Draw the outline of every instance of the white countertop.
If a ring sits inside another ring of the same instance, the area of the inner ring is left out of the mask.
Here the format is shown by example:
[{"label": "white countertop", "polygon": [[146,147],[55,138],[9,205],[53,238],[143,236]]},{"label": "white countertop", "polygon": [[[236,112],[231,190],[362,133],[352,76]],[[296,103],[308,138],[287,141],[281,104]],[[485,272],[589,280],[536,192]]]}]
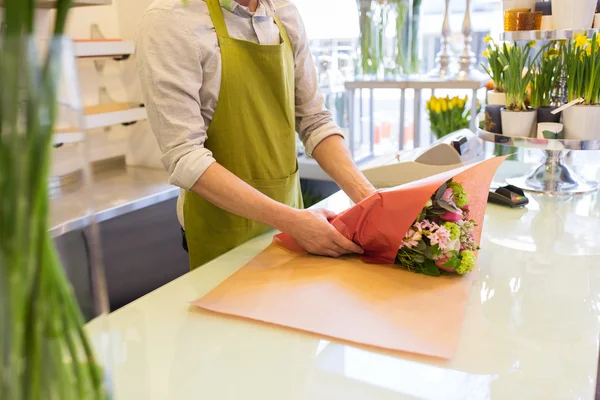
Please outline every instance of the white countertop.
[{"label": "white countertop", "polygon": [[[89,327],[96,343],[108,336],[112,345],[116,399],[173,400],[184,399],[231,400],[305,400],[470,399],[594,399],[600,332],[600,207],[597,194],[572,198],[534,197],[526,210],[514,210],[490,204],[487,211],[479,261],[480,273],[473,286],[456,357],[448,362],[408,354],[398,357],[323,340],[316,336],[248,321],[199,312],[187,303],[204,295],[249,261],[270,243],[273,233],[267,233],[108,316],[108,334],[100,329],[101,321],[94,321]],[[348,198],[339,192],[321,204],[334,211],[341,211],[350,205]],[[516,165],[506,162],[497,176],[509,174]]]}]

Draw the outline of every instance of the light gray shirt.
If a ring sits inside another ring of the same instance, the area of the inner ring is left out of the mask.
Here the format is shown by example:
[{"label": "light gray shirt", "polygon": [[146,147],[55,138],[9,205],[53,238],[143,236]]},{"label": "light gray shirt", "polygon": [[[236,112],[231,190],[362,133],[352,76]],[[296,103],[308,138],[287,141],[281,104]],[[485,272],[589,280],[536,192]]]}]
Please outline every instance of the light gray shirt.
[{"label": "light gray shirt", "polygon": [[[215,160],[211,152],[204,147],[208,128],[218,103],[222,66],[218,42],[205,0],[189,0],[186,6],[182,0],[156,0],[144,14],[137,33],[136,44],[137,66],[150,123],[162,151],[162,162],[170,175],[170,183],[188,191]],[[279,29],[272,18],[275,12],[286,29],[292,43],[295,61],[295,94],[296,128],[309,156],[322,140],[331,135],[342,134],[324,103],[324,98],[319,91],[314,63],[308,47],[308,40],[302,20],[296,7],[290,0],[259,0],[258,9],[254,12],[232,0],[220,0],[230,37],[266,45],[280,43]]]}]

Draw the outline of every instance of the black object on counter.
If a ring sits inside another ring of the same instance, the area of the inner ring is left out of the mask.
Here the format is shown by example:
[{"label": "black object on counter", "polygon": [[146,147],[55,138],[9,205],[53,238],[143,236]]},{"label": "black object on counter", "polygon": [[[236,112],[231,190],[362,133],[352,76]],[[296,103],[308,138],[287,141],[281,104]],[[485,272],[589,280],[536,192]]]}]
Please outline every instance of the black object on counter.
[{"label": "black object on counter", "polygon": [[485,130],[492,133],[501,134],[502,132],[502,128],[501,109],[505,107],[501,105],[485,105]]},{"label": "black object on counter", "polygon": [[488,202],[506,206],[513,208],[520,208],[525,206],[529,203],[529,199],[525,195],[523,190],[519,188],[512,185],[507,185],[507,186],[499,188],[495,191],[490,191],[488,198]]},{"label": "black object on counter", "polygon": [[561,113],[553,114],[552,115],[552,111],[558,107],[552,106],[545,106],[537,108],[537,123],[560,123]]},{"label": "black object on counter", "polygon": [[542,15],[547,16],[552,15],[552,11],[551,2],[550,0],[545,0],[547,1],[537,1],[535,5],[535,11],[542,12]]}]

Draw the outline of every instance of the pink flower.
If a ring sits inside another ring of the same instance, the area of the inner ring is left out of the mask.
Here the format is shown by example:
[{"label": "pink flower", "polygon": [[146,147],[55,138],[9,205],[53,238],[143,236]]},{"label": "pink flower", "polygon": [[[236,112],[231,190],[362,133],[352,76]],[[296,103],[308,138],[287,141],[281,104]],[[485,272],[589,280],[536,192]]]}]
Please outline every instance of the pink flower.
[{"label": "pink flower", "polygon": [[407,233],[405,236],[403,243],[401,247],[406,247],[411,248],[417,246],[422,237],[422,236],[421,232],[414,230],[416,229],[411,228]]},{"label": "pink flower", "polygon": [[436,261],[436,266],[441,269],[448,272],[453,272],[453,269],[445,267],[444,264],[447,263],[448,259],[448,257],[444,257]]},{"label": "pink flower", "polygon": [[430,243],[432,246],[437,244],[441,250],[445,249],[449,241],[450,237],[450,233],[445,227],[439,227],[429,235]]},{"label": "pink flower", "polygon": [[444,202],[452,203],[454,194],[452,190],[453,189],[448,188],[444,193],[441,198],[441,200],[446,201]]},{"label": "pink flower", "polygon": [[460,221],[463,217],[462,212],[458,211],[459,212],[451,212],[447,211],[447,212],[443,214],[440,218],[445,221],[450,222],[455,222]]}]

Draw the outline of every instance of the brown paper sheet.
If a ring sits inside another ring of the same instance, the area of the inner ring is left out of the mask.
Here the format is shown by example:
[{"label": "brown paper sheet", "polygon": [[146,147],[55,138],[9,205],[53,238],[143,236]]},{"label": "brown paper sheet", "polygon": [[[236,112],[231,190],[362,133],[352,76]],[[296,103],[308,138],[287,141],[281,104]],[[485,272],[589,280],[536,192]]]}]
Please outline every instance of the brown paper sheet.
[{"label": "brown paper sheet", "polygon": [[427,200],[441,184],[452,177],[463,184],[469,195],[471,217],[480,224],[474,237],[479,242],[491,179],[504,158],[495,158],[481,163],[436,175],[387,190],[360,203],[339,215],[332,223],[345,235],[358,243],[365,249],[367,256],[334,259],[309,255],[295,248],[293,241],[281,235],[275,243],[285,244],[287,248],[273,244],[210,293],[192,304],[207,310],[283,326],[345,341],[389,350],[411,352],[441,358],[452,358],[459,340],[462,322],[474,275],[459,276],[431,277],[412,273],[392,265],[371,264],[364,261],[393,262],[393,255],[406,231]]},{"label": "brown paper sheet", "polygon": [[243,317],[296,329],[355,343],[390,350],[412,352],[442,358],[452,358],[460,333],[460,327],[472,280],[471,276],[434,278],[409,272],[392,266],[368,264],[357,258],[331,259],[293,252],[273,244],[207,296],[193,303],[199,307],[219,313]]}]

